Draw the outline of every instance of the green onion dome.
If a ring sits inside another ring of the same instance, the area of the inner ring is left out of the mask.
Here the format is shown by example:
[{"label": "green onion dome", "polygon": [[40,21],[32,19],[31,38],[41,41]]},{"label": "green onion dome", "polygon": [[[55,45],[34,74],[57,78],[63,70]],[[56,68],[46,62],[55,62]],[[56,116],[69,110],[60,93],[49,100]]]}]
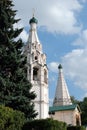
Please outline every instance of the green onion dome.
[{"label": "green onion dome", "polygon": [[62,65],[60,64],[59,63],[58,69],[62,69]]},{"label": "green onion dome", "polygon": [[37,25],[38,21],[35,17],[32,17],[29,22],[31,24],[32,23],[36,23]]}]

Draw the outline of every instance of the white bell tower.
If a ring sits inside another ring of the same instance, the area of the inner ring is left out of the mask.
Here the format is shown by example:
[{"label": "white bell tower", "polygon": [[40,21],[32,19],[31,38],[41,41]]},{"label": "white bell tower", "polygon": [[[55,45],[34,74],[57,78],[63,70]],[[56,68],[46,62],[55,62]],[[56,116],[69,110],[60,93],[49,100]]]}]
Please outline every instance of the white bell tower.
[{"label": "white bell tower", "polygon": [[36,18],[33,16],[30,20],[29,22],[30,26],[29,37],[27,43],[25,47],[25,53],[27,56],[27,66],[28,68],[27,73],[27,77],[30,82],[31,82],[33,87],[32,86],[32,91],[34,91],[35,92],[37,96],[34,101],[35,105],[35,109],[38,113],[37,119],[38,117],[38,119],[47,118],[48,116],[49,107],[48,92],[48,71],[46,63],[46,55],[43,53],[42,48],[42,44],[41,46],[40,42],[38,38],[37,31],[37,22],[38,22]]}]

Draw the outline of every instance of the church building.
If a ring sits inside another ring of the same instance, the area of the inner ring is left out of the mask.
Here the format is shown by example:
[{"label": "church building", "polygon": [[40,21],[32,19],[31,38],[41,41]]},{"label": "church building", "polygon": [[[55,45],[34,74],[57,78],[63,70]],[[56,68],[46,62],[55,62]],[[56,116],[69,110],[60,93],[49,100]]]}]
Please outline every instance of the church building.
[{"label": "church building", "polygon": [[27,77],[30,82],[31,82],[33,87],[32,86],[32,91],[34,91],[37,97],[36,97],[34,101],[36,113],[37,111],[38,113],[37,119],[47,118],[49,115],[48,116],[49,107],[48,92],[49,94],[48,89],[48,70],[46,62],[46,56],[44,52],[43,54],[42,46],[39,40],[37,33],[37,25],[38,21],[37,20],[34,16],[30,19],[29,24],[30,24],[29,37],[27,43],[25,47],[25,52],[24,52],[27,57]]},{"label": "church building", "polygon": [[68,90],[68,88],[63,75],[63,69],[61,63],[58,67],[59,73],[58,80],[57,84],[56,91],[53,103],[53,106],[49,107],[49,96],[48,79],[48,70],[46,62],[46,56],[44,52],[43,53],[42,45],[39,40],[37,33],[37,23],[38,23],[37,19],[33,16],[30,20],[29,22],[30,26],[29,35],[27,43],[25,47],[25,51],[24,52],[27,57],[27,76],[28,80],[32,83],[32,91],[34,91],[37,96],[34,101],[33,101],[35,105],[35,109],[38,113],[37,119],[44,119],[50,117],[57,120],[65,122],[69,125],[81,125],[81,116],[80,118],[81,111],[78,105],[76,105],[72,104]]},{"label": "church building", "polygon": [[60,63],[58,67],[59,71],[59,74],[57,84],[55,95],[53,103],[53,106],[51,107],[49,107],[49,111],[50,117],[56,120],[62,121],[67,123],[67,125],[71,125],[75,126],[77,125],[81,125],[81,111],[78,105],[76,104],[72,104],[69,93],[67,85],[64,78],[62,65]]}]

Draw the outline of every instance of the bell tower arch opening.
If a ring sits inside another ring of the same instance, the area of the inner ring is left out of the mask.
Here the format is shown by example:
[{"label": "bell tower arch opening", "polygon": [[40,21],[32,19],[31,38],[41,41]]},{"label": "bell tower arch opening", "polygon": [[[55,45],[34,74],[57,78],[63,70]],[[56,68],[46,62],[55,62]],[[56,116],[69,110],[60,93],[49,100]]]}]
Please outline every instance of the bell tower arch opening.
[{"label": "bell tower arch opening", "polygon": [[33,79],[34,81],[38,81],[39,79],[39,71],[38,67],[34,66],[36,67],[33,67]]}]

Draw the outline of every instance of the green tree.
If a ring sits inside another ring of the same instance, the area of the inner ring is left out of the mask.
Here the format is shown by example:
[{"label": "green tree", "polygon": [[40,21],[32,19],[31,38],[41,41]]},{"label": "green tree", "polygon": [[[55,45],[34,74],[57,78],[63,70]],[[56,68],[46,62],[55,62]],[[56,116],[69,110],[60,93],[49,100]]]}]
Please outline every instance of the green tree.
[{"label": "green tree", "polygon": [[67,126],[65,122],[60,122],[62,121],[55,120],[48,118],[47,119],[43,119],[30,121],[25,123],[23,127],[23,130],[34,130],[32,129],[37,130],[67,130]]},{"label": "green tree", "polygon": [[79,101],[76,99],[74,98],[76,97],[72,96],[70,97],[73,104],[78,104],[79,106]]},{"label": "green tree", "polygon": [[32,101],[34,100],[36,96],[34,92],[31,92],[32,85],[28,82],[27,77],[26,59],[22,52],[24,44],[23,43],[21,39],[16,40],[18,39],[17,38],[20,34],[22,32],[23,28],[19,29],[18,28],[14,28],[14,24],[18,22],[20,20],[15,18],[16,14],[16,11],[12,9],[14,5],[13,5],[11,0],[0,0],[0,103],[13,108],[14,109],[19,110],[25,113],[26,118],[31,119],[35,117],[36,117],[37,114],[35,110],[34,109],[34,105]]},{"label": "green tree", "polygon": [[14,110],[8,107],[3,107],[5,106],[0,105],[0,130],[21,130],[26,120],[24,115],[25,114],[16,110]]},{"label": "green tree", "polygon": [[82,121],[82,125],[87,125],[87,98],[86,96],[83,100],[83,101],[80,102],[80,107],[82,112],[81,117]]}]

